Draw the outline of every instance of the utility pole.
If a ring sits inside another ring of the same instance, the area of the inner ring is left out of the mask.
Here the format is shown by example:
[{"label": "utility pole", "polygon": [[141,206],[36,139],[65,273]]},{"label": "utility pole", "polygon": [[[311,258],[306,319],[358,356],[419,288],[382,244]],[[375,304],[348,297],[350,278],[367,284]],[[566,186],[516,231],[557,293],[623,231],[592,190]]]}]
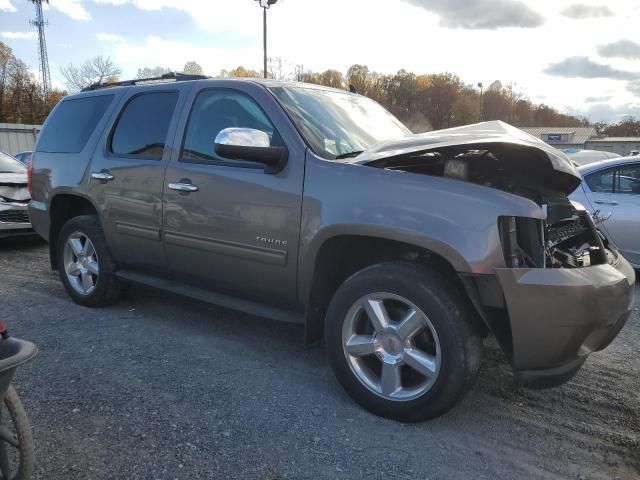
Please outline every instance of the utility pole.
[{"label": "utility pole", "polygon": [[480,91],[480,99],[479,118],[480,123],[483,119],[483,111],[484,107],[483,96],[483,84],[484,83],[480,82],[476,85],[479,87]]},{"label": "utility pole", "polygon": [[276,4],[278,0],[255,0],[259,2],[259,6],[263,9],[263,51],[264,49],[263,58],[263,75],[265,79],[268,77],[267,71],[268,67],[267,46],[267,11],[270,7],[272,5]]},{"label": "utility pole", "polygon": [[51,88],[51,78],[49,66],[45,35],[45,26],[49,25],[45,19],[44,21],[42,6],[43,1],[48,4],[50,0],[29,0],[34,4],[36,13],[35,19],[29,21],[30,25],[36,27],[38,31],[39,67],[42,82],[42,86],[45,100]]}]

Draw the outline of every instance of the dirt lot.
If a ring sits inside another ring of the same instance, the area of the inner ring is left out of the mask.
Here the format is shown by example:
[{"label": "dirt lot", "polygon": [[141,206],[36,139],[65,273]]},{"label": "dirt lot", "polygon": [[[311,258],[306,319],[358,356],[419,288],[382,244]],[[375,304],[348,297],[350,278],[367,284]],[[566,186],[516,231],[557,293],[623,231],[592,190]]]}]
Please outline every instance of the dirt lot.
[{"label": "dirt lot", "polygon": [[123,302],[106,310],[90,310],[71,304],[55,274],[48,269],[46,246],[36,243],[28,245],[0,244],[0,314],[16,336],[35,341],[41,349],[36,361],[20,369],[15,383],[33,423],[37,460],[35,479],[227,479],[383,478],[394,479],[505,478],[640,479],[640,316],[639,309],[610,348],[591,357],[575,379],[563,387],[546,391],[519,391],[512,387],[510,369],[495,344],[486,345],[480,380],[470,395],[450,413],[429,423],[406,425],[374,417],[354,404],[336,383],[320,348],[303,348],[301,327],[271,322],[142,288],[134,288]]}]

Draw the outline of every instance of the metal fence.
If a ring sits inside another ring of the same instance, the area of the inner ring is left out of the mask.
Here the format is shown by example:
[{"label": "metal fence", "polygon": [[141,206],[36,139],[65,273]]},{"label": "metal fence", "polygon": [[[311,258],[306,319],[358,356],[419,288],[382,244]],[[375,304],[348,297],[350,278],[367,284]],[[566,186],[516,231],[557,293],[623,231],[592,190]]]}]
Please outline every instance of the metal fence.
[{"label": "metal fence", "polygon": [[12,154],[20,152],[33,150],[38,134],[43,126],[39,125],[32,125],[16,124],[0,123],[0,151]]}]

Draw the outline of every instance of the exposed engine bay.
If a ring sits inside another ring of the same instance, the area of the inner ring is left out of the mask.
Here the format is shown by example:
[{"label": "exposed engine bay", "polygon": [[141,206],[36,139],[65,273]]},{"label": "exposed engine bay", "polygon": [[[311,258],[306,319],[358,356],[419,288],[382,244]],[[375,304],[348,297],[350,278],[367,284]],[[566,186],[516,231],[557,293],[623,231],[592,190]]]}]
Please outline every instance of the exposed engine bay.
[{"label": "exposed engine bay", "polygon": [[538,160],[545,152],[525,146],[497,142],[492,143],[453,145],[433,149],[407,153],[368,162],[369,166],[454,179],[501,190],[530,199],[542,207],[546,213],[546,220],[511,217],[499,217],[498,223],[507,266],[517,268],[579,268],[604,263],[611,254],[605,246],[607,240],[597,230],[591,217],[586,211],[576,208],[565,195],[570,188],[558,183],[558,172],[553,172],[552,167],[542,168]]}]

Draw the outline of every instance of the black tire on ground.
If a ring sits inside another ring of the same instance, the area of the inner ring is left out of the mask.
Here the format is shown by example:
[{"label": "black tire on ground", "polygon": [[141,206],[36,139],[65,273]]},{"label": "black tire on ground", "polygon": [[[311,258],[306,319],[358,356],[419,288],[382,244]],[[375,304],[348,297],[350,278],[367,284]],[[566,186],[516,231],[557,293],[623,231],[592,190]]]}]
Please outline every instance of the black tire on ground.
[{"label": "black tire on ground", "polygon": [[[117,265],[109,249],[99,220],[97,215],[83,215],[70,219],[62,228],[58,237],[57,250],[57,261],[59,276],[69,296],[78,304],[89,307],[101,307],[110,305],[118,301],[126,287],[114,274],[117,269]],[[94,246],[98,261],[99,271],[94,290],[88,294],[79,293],[71,285],[64,268],[64,248],[68,238],[78,231],[90,239]]]},{"label": "black tire on ground", "polygon": [[[9,431],[13,430],[20,446],[20,451],[2,442],[0,449],[0,455],[5,457],[11,471],[10,476],[11,480],[31,480],[34,466],[34,448],[31,430],[28,419],[22,404],[13,386],[10,385],[5,396],[3,410],[7,410],[8,415],[3,415],[3,423],[9,415],[14,428],[9,428]],[[10,456],[8,450],[14,450]]]},{"label": "black tire on ground", "polygon": [[[370,266],[354,274],[339,287],[328,308],[325,327],[325,339],[328,358],[338,380],[350,396],[359,404],[376,415],[401,421],[412,422],[428,420],[443,414],[458,402],[470,388],[479,369],[481,358],[481,336],[474,326],[474,313],[455,285],[445,276],[430,268],[410,262],[389,262]],[[417,398],[402,401],[387,399],[369,389],[360,381],[351,368],[343,347],[342,330],[348,311],[359,299],[376,292],[384,292],[404,297],[424,312],[429,319],[438,336],[441,349],[440,370],[431,388]]]}]

